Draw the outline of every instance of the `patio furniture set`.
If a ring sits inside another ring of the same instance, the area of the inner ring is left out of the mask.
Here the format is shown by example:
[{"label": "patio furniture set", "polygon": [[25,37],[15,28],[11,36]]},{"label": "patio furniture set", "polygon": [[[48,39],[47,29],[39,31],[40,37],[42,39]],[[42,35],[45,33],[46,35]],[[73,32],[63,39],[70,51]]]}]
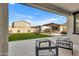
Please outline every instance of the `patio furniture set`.
[{"label": "patio furniture set", "polygon": [[[56,41],[56,43],[55,43],[48,39],[40,40],[36,40],[36,48],[35,46],[36,50],[36,56],[44,56],[42,55],[41,55],[40,51],[43,51],[47,50],[49,54],[50,53],[52,54],[50,55],[57,56],[59,55],[59,48],[63,48],[66,49],[71,50],[73,56],[73,42],[69,39],[71,38],[63,37],[59,37]],[[45,46],[44,47],[44,45],[45,45]]]}]

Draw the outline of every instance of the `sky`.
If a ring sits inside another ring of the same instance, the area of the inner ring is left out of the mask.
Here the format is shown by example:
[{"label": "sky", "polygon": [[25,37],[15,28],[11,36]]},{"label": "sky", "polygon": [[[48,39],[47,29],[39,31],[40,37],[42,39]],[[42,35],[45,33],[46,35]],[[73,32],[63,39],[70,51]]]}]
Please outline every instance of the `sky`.
[{"label": "sky", "polygon": [[8,9],[9,7],[9,26],[11,26],[12,22],[17,21],[24,20],[32,24],[30,25],[33,26],[42,25],[45,24],[50,23],[63,24],[67,22],[67,18],[64,16],[53,13],[41,10],[41,9],[34,8],[29,6],[25,6],[20,4],[9,4]]}]

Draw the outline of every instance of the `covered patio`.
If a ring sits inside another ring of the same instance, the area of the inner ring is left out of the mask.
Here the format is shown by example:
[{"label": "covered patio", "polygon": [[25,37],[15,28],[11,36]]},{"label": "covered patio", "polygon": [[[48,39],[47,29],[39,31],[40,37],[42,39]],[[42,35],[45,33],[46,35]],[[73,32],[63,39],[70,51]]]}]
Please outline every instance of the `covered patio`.
[{"label": "covered patio", "polygon": [[[9,42],[8,41],[8,4],[4,3],[6,4],[0,4],[0,16],[1,14],[0,19],[0,55],[4,56],[7,55],[16,55],[14,56],[18,55],[22,55],[20,56],[25,55],[35,55],[35,51],[34,53],[35,47],[35,40],[39,40],[37,39],[36,39],[32,41],[31,40],[23,41]],[[32,3],[28,3],[30,4],[25,3],[21,5],[25,5],[26,7],[26,5],[41,9],[52,13],[53,12],[58,14],[63,15],[67,17],[67,28],[68,26],[67,37],[68,37],[73,41],[74,45],[73,48],[74,46],[73,50],[74,48],[74,54],[72,55],[77,56],[79,56],[79,34],[78,29],[76,33],[76,31],[77,27],[76,29],[76,17],[77,19],[76,14],[78,14],[79,12],[78,13],[79,9],[79,4],[77,3],[50,3],[52,4],[46,3],[37,3],[39,4],[35,3],[36,4]],[[66,55],[71,55],[71,52],[67,51],[69,50],[64,50],[60,49],[61,51],[60,55],[64,54],[63,55],[65,56]],[[55,42],[52,37],[51,39]],[[54,37],[57,38],[57,37],[58,36]],[[29,45],[31,46],[28,46]],[[68,54],[65,54],[66,53]]]},{"label": "covered patio", "polygon": [[[25,40],[19,41],[9,42],[9,56],[36,56],[35,47],[36,47],[35,43],[36,45],[36,40],[48,39],[54,42],[55,44],[56,42],[57,37],[49,37],[47,38],[41,38],[30,40]],[[72,56],[72,51],[70,50],[59,48],[59,51],[58,55],[61,56]],[[48,51],[50,50],[44,50],[40,51],[40,56],[44,56],[42,55],[47,56],[55,56],[50,52]],[[77,52],[78,54],[77,49],[78,45],[73,44],[75,45],[73,45],[74,50],[73,54],[75,57]],[[28,45],[30,46],[27,46]]]}]

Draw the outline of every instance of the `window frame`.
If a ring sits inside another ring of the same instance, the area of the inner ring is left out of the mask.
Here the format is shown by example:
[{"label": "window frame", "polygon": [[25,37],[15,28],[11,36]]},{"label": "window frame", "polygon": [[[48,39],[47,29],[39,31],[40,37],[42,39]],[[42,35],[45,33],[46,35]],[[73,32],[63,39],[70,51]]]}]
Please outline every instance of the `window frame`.
[{"label": "window frame", "polygon": [[76,22],[77,18],[76,20],[76,15],[79,14],[79,10],[78,12],[73,13],[73,19],[74,17],[73,24],[74,24],[73,27],[73,34],[78,34],[79,36],[79,33],[76,32]]}]

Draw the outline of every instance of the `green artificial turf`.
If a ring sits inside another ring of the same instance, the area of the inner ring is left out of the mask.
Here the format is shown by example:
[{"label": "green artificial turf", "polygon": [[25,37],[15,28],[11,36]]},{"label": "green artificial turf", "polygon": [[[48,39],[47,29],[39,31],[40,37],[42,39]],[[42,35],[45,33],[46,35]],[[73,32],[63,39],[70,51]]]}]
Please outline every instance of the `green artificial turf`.
[{"label": "green artificial turf", "polygon": [[49,35],[41,34],[29,33],[17,33],[15,34],[11,34],[9,37],[9,41],[14,41],[23,40],[27,40],[31,39],[38,38],[51,37]]}]

